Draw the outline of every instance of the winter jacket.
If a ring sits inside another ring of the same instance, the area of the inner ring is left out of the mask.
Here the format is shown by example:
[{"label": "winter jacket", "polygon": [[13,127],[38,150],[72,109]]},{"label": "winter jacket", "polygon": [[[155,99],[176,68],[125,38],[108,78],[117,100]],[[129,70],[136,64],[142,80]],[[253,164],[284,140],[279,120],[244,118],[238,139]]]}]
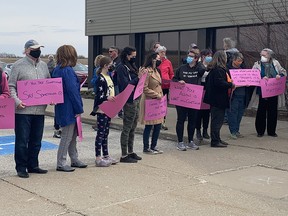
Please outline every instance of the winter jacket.
[{"label": "winter jacket", "polygon": [[[158,68],[159,68],[160,72],[161,72],[161,76],[162,80],[168,80],[168,81],[172,80],[172,79],[174,75],[174,73],[172,64],[170,60],[166,58],[163,58],[161,63]],[[163,82],[162,85],[162,89],[169,89],[170,85],[170,83],[168,82]]]},{"label": "winter jacket", "polygon": [[6,76],[4,72],[1,72],[0,75],[1,76],[0,79],[0,99],[9,98],[10,96],[9,88],[8,86],[8,82]]},{"label": "winter jacket", "polygon": [[55,109],[56,123],[63,127],[67,126],[73,123],[76,123],[76,118],[75,116],[84,112],[83,110],[83,106],[82,99],[80,93],[80,83],[75,72],[72,67],[68,66],[64,67],[60,67],[60,65],[57,65],[52,74],[53,79],[54,78],[62,78],[63,89],[64,103],[55,105]]}]

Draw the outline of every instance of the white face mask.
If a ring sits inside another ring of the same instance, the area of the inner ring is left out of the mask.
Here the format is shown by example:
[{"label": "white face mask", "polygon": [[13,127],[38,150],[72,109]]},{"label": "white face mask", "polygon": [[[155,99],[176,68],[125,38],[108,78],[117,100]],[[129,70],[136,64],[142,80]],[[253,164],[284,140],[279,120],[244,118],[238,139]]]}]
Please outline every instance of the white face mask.
[{"label": "white face mask", "polygon": [[267,58],[263,56],[261,56],[261,62],[266,63],[268,62],[268,58]]}]

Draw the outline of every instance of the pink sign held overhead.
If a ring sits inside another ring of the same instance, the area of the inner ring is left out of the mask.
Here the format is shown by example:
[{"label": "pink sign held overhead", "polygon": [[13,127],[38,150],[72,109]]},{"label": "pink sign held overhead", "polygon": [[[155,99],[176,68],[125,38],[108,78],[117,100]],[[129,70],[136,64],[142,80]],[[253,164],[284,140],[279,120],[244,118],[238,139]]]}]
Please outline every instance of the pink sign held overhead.
[{"label": "pink sign held overhead", "polygon": [[19,99],[28,106],[41,105],[45,105],[53,103],[62,103],[64,102],[63,93],[62,78],[51,78],[47,79],[43,79],[29,80],[17,81],[17,90]]},{"label": "pink sign held overhead", "polygon": [[76,117],[77,132],[78,137],[78,141],[81,142],[83,141],[83,137],[82,124],[81,115],[80,115]]},{"label": "pink sign held overhead", "polygon": [[144,88],[145,81],[147,77],[148,72],[147,74],[147,72],[143,74],[139,80],[135,90],[133,100],[137,99],[140,95],[142,95]]},{"label": "pink sign held overhead", "polygon": [[115,117],[123,107],[124,105],[127,101],[133,90],[135,86],[130,84],[124,89],[125,90],[116,96],[114,101],[106,101],[102,103],[99,107],[105,114],[111,118]]},{"label": "pink sign held overhead", "polygon": [[257,69],[230,69],[229,71],[231,75],[231,78],[236,86],[260,86],[260,82],[261,78],[260,71]]},{"label": "pink sign held overhead", "polygon": [[145,121],[161,119],[162,117],[166,116],[167,110],[167,97],[165,94],[165,96],[160,99],[162,100],[154,99],[149,99],[145,101],[145,118],[144,116]]},{"label": "pink sign held overhead", "polygon": [[170,96],[169,103],[172,104],[179,106],[196,109],[200,110],[203,94],[203,88],[205,87],[198,85],[190,84],[184,83],[186,84],[182,84],[178,82],[171,82],[170,85]]},{"label": "pink sign held overhead", "polygon": [[262,97],[265,98],[276,96],[284,93],[285,92],[286,84],[286,76],[284,76],[277,80],[276,78],[269,78],[268,80],[264,79],[261,80],[261,89]]},{"label": "pink sign held overhead", "polygon": [[6,98],[4,99],[0,99],[0,129],[14,129],[15,127],[15,103],[14,99],[10,98]]}]

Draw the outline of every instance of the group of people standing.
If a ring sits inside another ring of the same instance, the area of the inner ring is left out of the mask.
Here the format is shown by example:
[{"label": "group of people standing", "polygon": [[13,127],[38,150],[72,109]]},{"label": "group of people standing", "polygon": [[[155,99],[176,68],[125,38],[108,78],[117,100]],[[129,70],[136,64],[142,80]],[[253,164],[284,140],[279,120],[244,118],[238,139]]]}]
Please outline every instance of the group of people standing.
[{"label": "group of people standing", "polygon": [[[160,154],[164,152],[156,146],[161,129],[166,130],[165,117],[152,120],[145,120],[145,101],[149,99],[160,99],[169,94],[170,82],[177,82],[182,85],[191,84],[204,86],[205,94],[203,101],[211,106],[209,110],[199,110],[180,106],[176,106],[177,116],[176,128],[177,140],[177,150],[186,151],[187,149],[198,150],[199,146],[194,141],[194,131],[198,140],[211,138],[211,147],[227,147],[228,143],[224,142],[220,137],[220,132],[226,112],[232,139],[242,138],[243,136],[240,132],[240,123],[245,109],[255,96],[259,96],[259,102],[255,124],[258,137],[263,137],[267,125],[267,134],[276,138],[278,96],[267,98],[262,98],[260,89],[248,86],[235,86],[228,69],[245,69],[244,56],[234,47],[231,39],[224,38],[224,50],[218,51],[214,55],[210,49],[199,50],[196,43],[189,49],[184,63],[174,73],[172,64],[166,56],[167,49],[159,43],[155,43],[152,51],[148,53],[142,67],[138,68],[136,64],[137,52],[135,48],[130,46],[125,47],[119,55],[119,49],[113,46],[109,48],[109,56],[100,55],[95,58],[95,72],[92,82],[95,94],[94,105],[92,114],[97,116],[97,134],[95,140],[95,159],[96,166],[105,167],[118,163],[135,163],[142,158],[134,152],[134,136],[138,121],[145,126],[143,134],[143,154]],[[24,49],[25,57],[19,60],[13,65],[9,82],[9,91],[2,70],[1,79],[1,92],[1,98],[11,96],[15,101],[16,106],[15,123],[15,154],[16,170],[19,177],[28,178],[30,173],[46,174],[47,170],[39,168],[38,155],[41,147],[44,125],[44,114],[46,105],[28,106],[18,98],[17,87],[17,81],[24,80],[55,78],[62,77],[64,99],[64,103],[55,105],[51,100],[51,104],[55,106],[55,125],[61,128],[61,138],[57,155],[57,171],[71,172],[78,168],[84,168],[88,166],[79,159],[76,145],[77,127],[76,119],[83,113],[83,105],[80,93],[80,83],[72,67],[77,64],[77,53],[74,47],[70,45],[64,45],[58,48],[56,55],[56,63],[50,71],[48,65],[40,59],[42,45],[34,40],[30,40],[25,43]],[[119,161],[109,155],[108,140],[111,118],[104,113],[100,106],[103,102],[115,100],[115,96],[124,91],[129,84],[133,85],[134,89],[119,114],[123,119],[123,127],[120,138],[121,148],[121,156]],[[253,67],[259,69],[262,79],[274,78],[278,79],[287,73],[273,57],[273,51],[266,48],[261,51],[261,60],[256,62]],[[142,75],[147,73],[142,96],[133,100],[134,91]],[[185,120],[187,121],[188,143],[184,142],[183,137]],[[210,136],[207,132],[211,113]],[[71,164],[67,165],[67,152],[71,159]]]}]

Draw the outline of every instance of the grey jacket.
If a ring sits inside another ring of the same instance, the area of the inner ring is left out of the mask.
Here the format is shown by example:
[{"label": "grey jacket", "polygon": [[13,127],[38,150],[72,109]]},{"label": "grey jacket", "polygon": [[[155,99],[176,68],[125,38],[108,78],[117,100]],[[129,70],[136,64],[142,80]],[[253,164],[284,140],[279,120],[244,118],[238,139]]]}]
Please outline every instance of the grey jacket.
[{"label": "grey jacket", "polygon": [[14,63],[12,68],[11,70],[11,74],[9,78],[9,86],[11,97],[14,98],[16,107],[16,114],[21,114],[44,115],[47,105],[29,106],[30,107],[27,106],[23,109],[17,109],[17,107],[22,101],[18,98],[17,93],[17,81],[24,80],[43,79],[50,78],[49,70],[48,69],[47,64],[39,59],[36,63],[33,60],[26,56],[26,57],[20,59]]}]

